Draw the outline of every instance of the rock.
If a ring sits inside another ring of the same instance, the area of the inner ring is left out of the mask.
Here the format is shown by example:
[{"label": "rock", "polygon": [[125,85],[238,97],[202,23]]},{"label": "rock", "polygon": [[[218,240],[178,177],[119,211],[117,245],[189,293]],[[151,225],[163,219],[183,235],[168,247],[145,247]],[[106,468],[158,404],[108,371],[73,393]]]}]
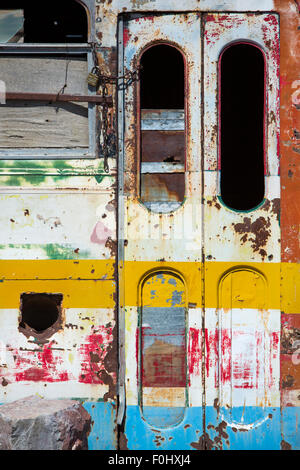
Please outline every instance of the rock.
[{"label": "rock", "polygon": [[91,418],[89,414],[78,401],[72,400],[51,400],[40,398],[36,396],[31,396],[11,403],[0,406],[0,450],[88,450],[87,438],[91,428]]}]

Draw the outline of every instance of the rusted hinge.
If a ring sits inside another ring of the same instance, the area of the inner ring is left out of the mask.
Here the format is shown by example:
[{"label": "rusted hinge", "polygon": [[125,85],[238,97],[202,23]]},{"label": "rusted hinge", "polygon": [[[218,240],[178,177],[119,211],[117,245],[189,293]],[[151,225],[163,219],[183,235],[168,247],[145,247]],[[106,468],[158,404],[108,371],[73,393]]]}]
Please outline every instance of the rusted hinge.
[{"label": "rusted hinge", "polygon": [[92,95],[76,95],[57,93],[59,94],[41,93],[17,92],[13,93],[9,92],[5,94],[6,100],[17,100],[40,101],[46,101],[59,102],[57,101],[66,102],[84,102],[95,103],[101,105],[112,106],[113,102],[111,96]]}]

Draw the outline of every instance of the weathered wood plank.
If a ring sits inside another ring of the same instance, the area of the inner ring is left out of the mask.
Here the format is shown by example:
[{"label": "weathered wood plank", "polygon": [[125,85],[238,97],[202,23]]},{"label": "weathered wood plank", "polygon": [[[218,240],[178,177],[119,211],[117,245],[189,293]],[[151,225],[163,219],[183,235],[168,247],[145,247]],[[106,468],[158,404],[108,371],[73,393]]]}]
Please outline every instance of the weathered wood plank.
[{"label": "weathered wood plank", "polygon": [[88,147],[89,143],[88,120],[88,113],[87,104],[65,103],[47,104],[39,102],[30,103],[19,101],[10,101],[8,104],[0,106],[0,148],[39,148]]},{"label": "weathered wood plank", "polygon": [[67,86],[64,93],[84,95],[88,94],[88,86],[86,80],[88,73],[87,62],[85,58],[59,57],[8,57],[2,56],[0,63],[0,80],[4,81],[6,85],[6,92],[25,92],[48,93],[57,93],[67,82]]}]

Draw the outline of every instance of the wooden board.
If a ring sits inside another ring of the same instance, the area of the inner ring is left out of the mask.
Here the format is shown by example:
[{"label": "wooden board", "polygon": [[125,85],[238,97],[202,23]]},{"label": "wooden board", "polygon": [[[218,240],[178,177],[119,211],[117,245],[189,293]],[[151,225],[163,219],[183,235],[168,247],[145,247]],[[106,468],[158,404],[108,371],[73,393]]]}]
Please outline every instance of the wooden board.
[{"label": "wooden board", "polygon": [[[0,106],[0,148],[63,148],[88,147],[89,143],[88,120],[88,105],[84,103],[57,103],[51,104],[44,102],[12,101]],[[66,82],[65,94],[88,94],[88,89],[86,79],[88,73],[86,60],[79,58],[69,58],[63,57],[57,58],[27,57],[1,57],[0,79],[6,83],[6,92],[58,93]]]}]

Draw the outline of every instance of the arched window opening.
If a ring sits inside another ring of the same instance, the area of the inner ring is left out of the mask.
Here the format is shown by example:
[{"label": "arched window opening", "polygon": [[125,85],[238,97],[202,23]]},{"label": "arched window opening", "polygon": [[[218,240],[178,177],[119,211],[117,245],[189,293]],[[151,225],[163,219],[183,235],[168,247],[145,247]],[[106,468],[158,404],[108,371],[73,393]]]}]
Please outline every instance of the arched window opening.
[{"label": "arched window opening", "polygon": [[144,419],[151,425],[161,428],[177,425],[183,419],[186,405],[187,391],[187,371],[186,358],[187,354],[186,335],[186,302],[185,287],[181,279],[175,275],[167,272],[157,272],[146,279],[142,288],[142,299],[140,323],[140,355],[139,359],[140,367],[140,388],[141,406]]},{"label": "arched window opening", "polygon": [[232,209],[241,210],[248,210],[252,209],[262,202],[264,197],[264,121],[265,99],[265,67],[263,54],[258,47],[250,44],[240,43],[229,46],[220,57],[219,77],[220,91],[220,110],[219,117],[220,139],[221,196],[224,203]]},{"label": "arched window opening", "polygon": [[185,189],[184,173],[185,153],[185,84],[184,61],[182,54],[174,47],[164,44],[160,44],[148,48],[141,57],[140,102],[141,124],[140,143],[141,177],[140,195],[143,202],[148,208],[156,212],[168,212],[177,208],[184,199]]},{"label": "arched window opening", "polygon": [[75,0],[53,0],[47,3],[47,7],[42,10],[40,4],[33,0],[19,1],[6,1],[1,3],[0,16],[0,42],[5,43],[82,43],[87,42],[88,29],[86,12],[83,6]]}]

